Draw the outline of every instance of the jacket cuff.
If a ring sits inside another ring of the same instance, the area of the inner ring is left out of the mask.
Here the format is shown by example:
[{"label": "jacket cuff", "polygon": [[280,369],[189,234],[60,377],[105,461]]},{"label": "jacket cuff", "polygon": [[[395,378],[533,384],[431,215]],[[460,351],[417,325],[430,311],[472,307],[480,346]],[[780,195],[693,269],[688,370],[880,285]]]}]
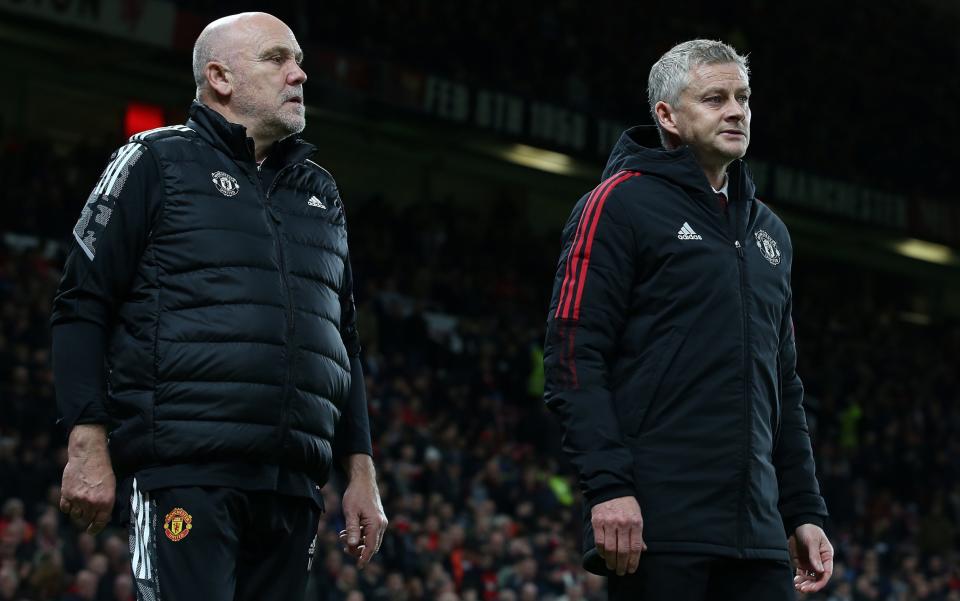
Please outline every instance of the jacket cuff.
[{"label": "jacket cuff", "polygon": [[806,524],[816,525],[822,529],[825,521],[823,516],[806,512],[805,514],[800,514],[783,519],[786,533],[788,537],[793,535],[797,527]]},{"label": "jacket cuff", "polygon": [[633,487],[625,485],[612,485],[593,491],[589,491],[585,493],[586,503],[587,508],[590,509],[599,504],[610,500],[622,497],[636,497],[636,492]]}]

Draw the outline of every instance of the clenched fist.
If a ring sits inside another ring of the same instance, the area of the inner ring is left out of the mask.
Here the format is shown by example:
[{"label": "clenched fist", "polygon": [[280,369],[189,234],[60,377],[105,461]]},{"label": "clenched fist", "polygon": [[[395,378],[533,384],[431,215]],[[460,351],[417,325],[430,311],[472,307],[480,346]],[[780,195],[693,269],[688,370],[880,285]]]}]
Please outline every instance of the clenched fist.
[{"label": "clenched fist", "polygon": [[608,568],[619,576],[635,572],[638,568],[641,552],[647,549],[642,537],[643,521],[639,505],[635,497],[628,496],[614,499],[597,504],[592,508],[591,515],[597,551],[605,561]]},{"label": "clenched fist", "polygon": [[68,460],[63,473],[60,504],[61,511],[69,515],[77,526],[92,534],[100,532],[110,520],[116,492],[116,481],[108,451],[105,427],[100,425],[77,425],[71,430],[68,443]]}]

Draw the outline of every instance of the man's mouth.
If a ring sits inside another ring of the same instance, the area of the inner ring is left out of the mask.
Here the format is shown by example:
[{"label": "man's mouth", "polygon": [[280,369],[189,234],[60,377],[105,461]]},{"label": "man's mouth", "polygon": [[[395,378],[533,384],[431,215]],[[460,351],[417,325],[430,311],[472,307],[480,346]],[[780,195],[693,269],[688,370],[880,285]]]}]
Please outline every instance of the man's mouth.
[{"label": "man's mouth", "polygon": [[731,135],[745,137],[745,132],[738,130],[725,130],[721,132],[721,133],[725,135]]},{"label": "man's mouth", "polygon": [[300,96],[296,96],[287,99],[286,102],[290,102],[298,104],[303,104],[303,100]]}]

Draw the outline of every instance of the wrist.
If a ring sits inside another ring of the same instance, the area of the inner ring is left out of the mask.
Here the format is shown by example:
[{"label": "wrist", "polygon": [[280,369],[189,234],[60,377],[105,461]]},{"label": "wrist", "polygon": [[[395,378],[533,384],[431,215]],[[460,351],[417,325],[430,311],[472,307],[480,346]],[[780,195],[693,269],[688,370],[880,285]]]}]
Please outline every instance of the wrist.
[{"label": "wrist", "polygon": [[71,456],[101,451],[106,452],[107,448],[107,436],[106,427],[102,424],[83,424],[74,426],[70,432],[68,440],[68,454]]},{"label": "wrist", "polygon": [[343,467],[349,482],[360,481],[365,481],[376,482],[376,473],[371,457],[366,454],[359,453],[348,455],[343,461]]}]

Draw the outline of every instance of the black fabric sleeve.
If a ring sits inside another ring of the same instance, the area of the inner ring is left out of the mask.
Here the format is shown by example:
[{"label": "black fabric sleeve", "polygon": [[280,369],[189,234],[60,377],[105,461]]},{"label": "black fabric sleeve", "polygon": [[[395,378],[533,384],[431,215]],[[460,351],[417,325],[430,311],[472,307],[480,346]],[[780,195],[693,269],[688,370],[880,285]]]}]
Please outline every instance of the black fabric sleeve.
[{"label": "black fabric sleeve", "polygon": [[117,309],[123,302],[136,272],[153,224],[158,217],[163,198],[158,169],[146,146],[131,142],[116,151],[87,200],[72,234],[72,244],[54,301],[51,319],[53,372],[61,424],[69,431],[75,424],[106,423],[104,358],[107,338]]},{"label": "black fabric sleeve", "polygon": [[578,471],[581,489],[590,507],[609,499],[635,495],[632,455],[623,438],[611,395],[610,372],[620,333],[626,321],[636,257],[634,235],[624,208],[614,193],[603,205],[593,193],[579,202],[564,229],[564,243],[553,288],[544,353],[545,403],[561,420],[563,431],[562,448]]},{"label": "black fabric sleeve", "polygon": [[[781,372],[781,401],[782,413],[779,436],[772,459],[777,472],[779,491],[779,508],[787,535],[791,535],[796,527],[803,523],[815,523],[822,526],[823,520],[828,514],[825,503],[821,495],[816,475],[811,443],[803,404],[804,388],[796,370],[797,355],[792,317],[792,296],[782,318],[780,338],[779,360]],[[821,516],[816,522],[810,516]]]},{"label": "black fabric sleeve", "polygon": [[360,344],[356,318],[356,311],[353,290],[352,268],[348,257],[346,261],[343,285],[340,292],[341,312],[341,321],[340,332],[350,360],[351,374],[351,388],[347,402],[342,410],[340,419],[336,427],[333,448],[334,458],[338,462],[353,454],[364,453],[372,456],[372,448],[363,370],[360,358]]}]

